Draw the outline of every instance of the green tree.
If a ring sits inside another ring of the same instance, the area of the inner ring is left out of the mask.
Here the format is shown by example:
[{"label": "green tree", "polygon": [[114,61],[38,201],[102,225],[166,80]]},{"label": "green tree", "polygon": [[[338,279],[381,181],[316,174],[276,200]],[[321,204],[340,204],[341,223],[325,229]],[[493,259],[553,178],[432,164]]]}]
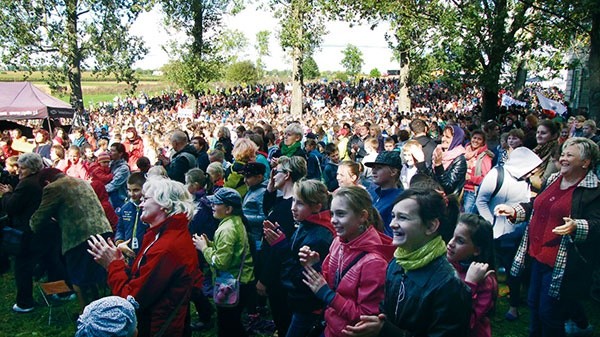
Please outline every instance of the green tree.
[{"label": "green tree", "polygon": [[14,65],[21,69],[31,70],[45,66],[51,70],[45,73],[45,78],[52,88],[56,88],[66,82],[70,85],[71,103],[78,108],[82,108],[83,97],[81,85],[82,68],[88,67],[100,76],[112,74],[120,82],[127,82],[134,91],[137,81],[132,65],[148,52],[140,38],[129,34],[129,28],[141,11],[145,10],[149,2],[145,0],[137,1],[116,0],[110,1],[87,0],[81,1],[73,0],[20,1],[0,0],[0,21],[2,25],[0,32],[0,43],[3,47],[1,54],[2,62],[7,65]]},{"label": "green tree", "polygon": [[257,52],[258,56],[256,62],[256,66],[259,72],[259,78],[263,78],[266,67],[262,58],[270,55],[269,46],[269,41],[271,32],[264,30],[256,33],[256,43],[254,47]]},{"label": "green tree", "polygon": [[320,76],[320,72],[318,66],[316,62],[312,56],[307,56],[303,64],[303,69],[304,77],[308,80],[316,79]]},{"label": "green tree", "polygon": [[349,43],[346,48],[341,52],[344,56],[341,62],[341,64],[345,69],[349,76],[354,77],[360,73],[363,65],[364,65],[363,54],[361,50],[357,47]]},{"label": "green tree", "polygon": [[375,78],[381,77],[381,72],[376,68],[374,68],[370,71],[369,76]]},{"label": "green tree", "polygon": [[324,24],[325,17],[322,12],[322,3],[316,0],[270,0],[269,4],[274,12],[276,17],[280,20],[280,27],[279,37],[281,45],[285,51],[290,52],[292,59],[292,90],[291,113],[295,115],[300,115],[303,111],[303,103],[304,81],[303,64],[307,55],[312,55],[314,51],[322,43],[322,37],[326,32]]},{"label": "green tree", "polygon": [[[227,61],[225,56],[219,54],[218,38],[221,32],[221,22],[224,14],[235,14],[243,9],[243,0],[197,0],[193,1],[181,0],[163,0],[160,2],[165,15],[165,25],[184,31],[190,40],[182,43],[174,41],[167,50],[173,62],[172,67],[165,67],[166,72],[180,69],[174,74],[164,73],[169,78],[179,79],[176,83],[197,96],[200,90],[205,87],[207,83],[219,77]],[[179,76],[184,73],[186,77]]]},{"label": "green tree", "polygon": [[257,82],[259,76],[258,71],[254,64],[250,61],[246,60],[245,61],[235,62],[229,66],[226,72],[226,79],[231,82],[238,83],[253,84]]},{"label": "green tree", "polygon": [[220,55],[225,58],[225,61],[230,64],[236,63],[240,56],[246,56],[242,54],[242,53],[248,45],[248,39],[242,31],[235,29],[236,30],[226,29],[220,33],[217,39],[216,44],[217,45],[216,52]]}]

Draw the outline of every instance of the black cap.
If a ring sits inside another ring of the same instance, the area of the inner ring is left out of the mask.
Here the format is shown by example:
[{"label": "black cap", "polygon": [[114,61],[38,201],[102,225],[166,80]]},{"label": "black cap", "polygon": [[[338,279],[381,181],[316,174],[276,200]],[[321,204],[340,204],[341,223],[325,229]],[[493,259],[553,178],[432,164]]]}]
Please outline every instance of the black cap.
[{"label": "black cap", "polygon": [[249,176],[264,175],[266,171],[266,167],[264,164],[256,162],[249,162],[243,167],[240,173],[244,175],[245,176]]},{"label": "black cap", "polygon": [[400,157],[400,152],[396,151],[384,151],[379,153],[374,162],[365,163],[365,166],[369,167],[373,167],[375,165],[385,165],[396,168],[401,169],[402,167],[402,161]]}]

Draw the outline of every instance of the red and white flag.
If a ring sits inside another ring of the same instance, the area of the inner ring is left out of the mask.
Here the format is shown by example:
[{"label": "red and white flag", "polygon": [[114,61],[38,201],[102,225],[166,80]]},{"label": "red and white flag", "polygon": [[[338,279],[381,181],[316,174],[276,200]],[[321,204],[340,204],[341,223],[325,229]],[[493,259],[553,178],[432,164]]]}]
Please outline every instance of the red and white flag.
[{"label": "red and white flag", "polygon": [[560,102],[549,99],[539,92],[535,92],[537,97],[540,105],[546,114],[552,117],[557,115],[564,116],[567,112],[567,107]]}]

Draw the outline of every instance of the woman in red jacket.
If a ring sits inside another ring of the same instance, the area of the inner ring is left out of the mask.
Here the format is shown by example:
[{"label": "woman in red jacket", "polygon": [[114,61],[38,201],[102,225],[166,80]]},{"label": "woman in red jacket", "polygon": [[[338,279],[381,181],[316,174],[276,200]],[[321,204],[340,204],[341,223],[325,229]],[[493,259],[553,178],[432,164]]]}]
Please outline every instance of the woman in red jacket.
[{"label": "woman in red jacket", "polygon": [[331,222],[337,234],[322,265],[322,275],[312,268],[312,264],[319,260],[318,254],[305,245],[299,252],[300,262],[305,266],[304,281],[311,289],[327,306],[325,314],[326,327],[324,333],[325,337],[336,336],[345,336],[341,331],[348,325],[354,325],[359,321],[361,315],[377,315],[379,311],[379,304],[383,300],[385,279],[381,276],[385,274],[388,262],[392,258],[395,247],[391,243],[391,239],[374,228],[383,229],[383,223],[376,209],[374,209],[368,193],[364,188],[356,186],[338,188],[334,195],[331,206]]},{"label": "woman in red jacket", "polygon": [[92,237],[88,242],[90,246],[89,252],[97,262],[108,270],[108,284],[114,294],[125,298],[130,294],[139,302],[138,321],[139,336],[154,336],[164,328],[164,336],[183,336],[186,331],[186,319],[191,291],[193,287],[200,286],[202,276],[199,269],[197,256],[187,225],[195,210],[193,199],[182,183],[163,178],[152,178],[143,185],[142,213],[141,220],[151,225],[144,237],[140,253],[129,268],[120,251],[111,240],[107,242],[101,237]]}]

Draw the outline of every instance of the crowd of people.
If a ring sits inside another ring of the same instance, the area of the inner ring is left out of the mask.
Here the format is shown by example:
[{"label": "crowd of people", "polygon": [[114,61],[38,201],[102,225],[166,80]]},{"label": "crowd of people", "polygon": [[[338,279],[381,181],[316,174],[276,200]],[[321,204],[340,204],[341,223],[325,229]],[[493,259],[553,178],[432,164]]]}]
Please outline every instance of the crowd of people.
[{"label": "crowd of people", "polygon": [[66,280],[74,292],[56,296],[56,301],[77,297],[82,313],[78,321],[78,336],[90,336],[93,328],[124,336],[183,336],[215,326],[220,337],[238,337],[260,332],[288,336],[492,336],[491,317],[499,297],[499,275],[509,291],[509,310],[503,315],[507,321],[519,320],[523,289],[528,293],[530,336],[588,336],[594,332],[580,300],[600,291],[592,276],[597,268],[600,216],[597,165],[600,154],[595,122],[582,115],[552,118],[534,107],[503,107],[496,120],[480,121],[480,91],[470,86],[455,92],[440,82],[411,88],[412,112],[398,110],[399,81],[394,79],[371,79],[352,84],[340,82],[308,84],[305,93],[305,111],[301,118],[289,114],[290,92],[285,84],[239,87],[200,94],[192,118],[179,113],[193,102],[182,92],[151,97],[116,99],[114,104],[102,104],[89,113],[87,126],[34,130],[34,140],[23,139],[18,128],[2,134],[2,159],[4,166],[0,188],[2,210],[7,214],[8,226],[24,233],[20,249],[0,256],[3,272],[9,267],[9,255],[14,255],[16,298],[13,311],[24,314],[34,310],[33,279]]}]

